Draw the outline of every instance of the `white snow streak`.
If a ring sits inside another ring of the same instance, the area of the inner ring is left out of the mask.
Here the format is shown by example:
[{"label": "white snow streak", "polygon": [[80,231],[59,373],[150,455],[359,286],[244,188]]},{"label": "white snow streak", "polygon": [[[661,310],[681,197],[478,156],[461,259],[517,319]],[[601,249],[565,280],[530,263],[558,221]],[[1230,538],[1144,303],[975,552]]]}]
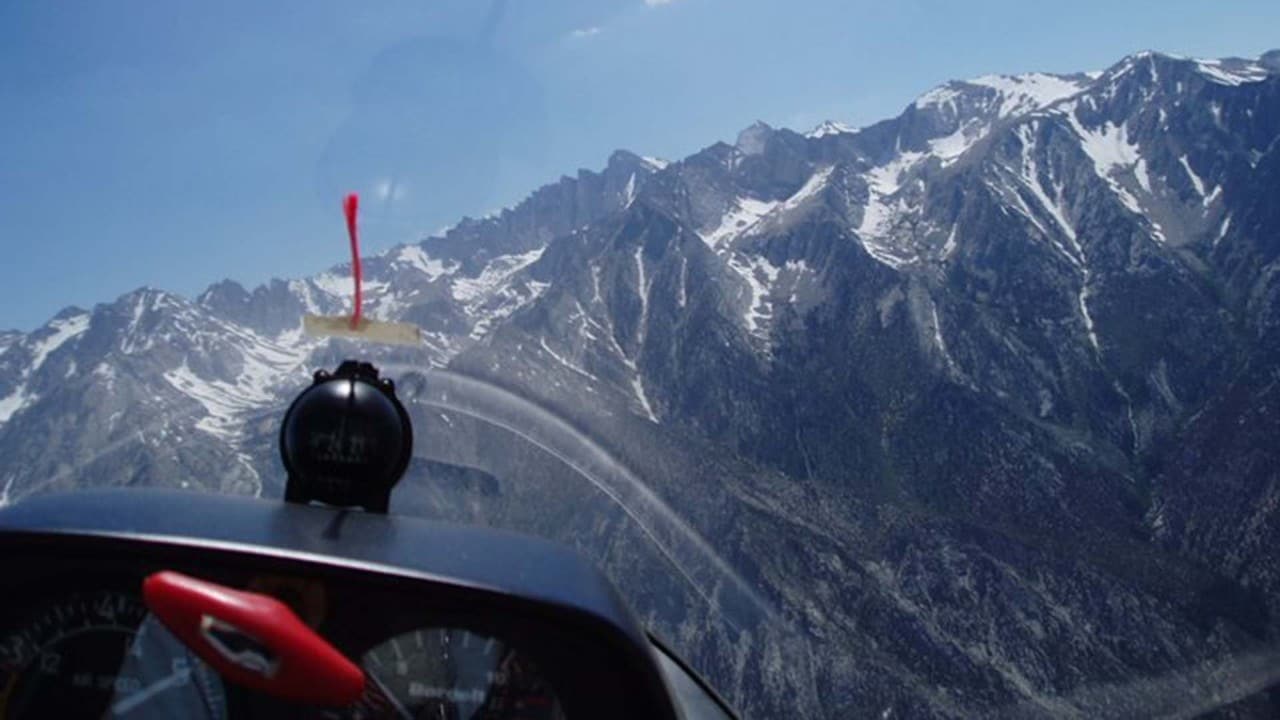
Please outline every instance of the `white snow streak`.
[{"label": "white snow streak", "polygon": [[137,326],[146,310],[145,293],[141,293],[137,298],[133,310],[133,312],[129,327],[130,333],[137,328]]},{"label": "white snow streak", "polygon": [[1210,207],[1221,195],[1222,187],[1219,185],[1214,188],[1203,200],[1203,206],[1206,208]]},{"label": "white snow streak", "polygon": [[638,246],[634,256],[637,273],[637,290],[641,304],[641,317],[637,328],[636,351],[634,358],[626,358],[624,353],[624,359],[633,373],[631,384],[636,397],[649,420],[655,423],[659,422],[645,391],[637,361],[647,333],[650,285],[646,275],[643,257],[643,246]]},{"label": "white snow streak", "polygon": [[1136,178],[1139,184],[1146,193],[1150,194],[1152,190],[1149,174],[1147,170],[1146,162],[1144,158],[1139,158],[1134,166],[1133,170]]},{"label": "white snow streak", "polygon": [[1225,129],[1222,120],[1222,106],[1216,102],[1210,102],[1208,107],[1217,127]]},{"label": "white snow streak", "polygon": [[635,200],[636,194],[636,176],[634,172],[630,174],[630,175],[624,191],[624,208],[629,208]]},{"label": "white snow streak", "polygon": [[1089,277],[1087,271],[1082,281],[1081,289],[1078,295],[1078,305],[1086,330],[1090,343],[1094,350],[1095,354],[1100,355],[1100,343],[1096,331],[1094,321],[1089,311],[1088,304],[1088,298],[1090,294],[1090,290],[1088,285]]},{"label": "white snow streak", "polygon": [[643,257],[643,246],[637,246],[634,258],[637,274],[637,291],[641,305],[641,318],[637,330],[638,334],[637,341],[643,342],[647,328],[649,307],[648,298],[650,289],[646,275]]},{"label": "white snow streak", "polygon": [[736,255],[729,260],[728,266],[745,280],[749,294],[749,300],[743,313],[743,321],[749,333],[762,338],[766,336],[764,324],[773,314],[772,305],[769,299],[772,288],[778,277],[780,269],[763,257],[745,257]]},{"label": "white snow streak", "polygon": [[950,355],[942,333],[938,310],[936,304],[930,296],[929,303],[931,315],[933,337],[936,346],[948,367],[952,372],[958,372],[958,368],[954,360]]},{"label": "white snow streak", "polygon": [[600,280],[600,266],[593,264],[590,266],[593,286],[593,303],[599,304],[603,302]]},{"label": "white snow streak", "polygon": [[633,376],[631,382],[633,390],[647,418],[652,422],[659,423],[659,420],[654,411],[647,396],[640,373],[636,372]]},{"label": "white snow streak", "polygon": [[686,307],[687,301],[687,256],[681,256],[681,261],[680,280],[678,288],[677,301],[679,307],[682,308]]},{"label": "white snow streak", "polygon": [[1077,241],[1075,230],[1067,220],[1062,209],[1061,186],[1054,185],[1055,197],[1051,199],[1045,191],[1039,176],[1039,171],[1034,156],[1034,140],[1031,127],[1024,125],[1018,128],[1018,133],[1022,146],[1022,179],[1024,184],[1056,223],[1072,244],[1075,254],[1065,253],[1070,261],[1077,266],[1084,266],[1083,253]]},{"label": "white snow streak", "polygon": [[1193,185],[1196,191],[1203,199],[1206,195],[1205,185],[1203,181],[1190,165],[1185,154],[1179,157],[1179,161]]},{"label": "white snow streak", "polygon": [[557,353],[548,346],[545,338],[539,338],[541,348],[559,363],[568,369],[584,377],[593,381],[599,382],[598,378]]},{"label": "white snow streak", "polygon": [[1033,139],[1030,127],[1024,126],[1017,129],[1022,145],[1022,182],[1055,221],[1070,245],[1070,253],[1050,235],[1046,235],[1054,245],[1081,272],[1081,285],[1077,296],[1078,306],[1088,339],[1096,355],[1100,358],[1100,343],[1088,305],[1091,275],[1084,249],[1073,226],[1068,222],[1062,207],[1062,186],[1054,183],[1054,197],[1050,198],[1045,191],[1033,153]]},{"label": "white snow streak", "polygon": [[25,384],[17,388],[8,396],[0,399],[0,424],[7,422],[12,416],[38,398],[36,396],[27,394]]},{"label": "white snow streak", "polygon": [[942,251],[942,257],[944,260],[950,258],[957,248],[956,238],[958,224],[953,224]]}]

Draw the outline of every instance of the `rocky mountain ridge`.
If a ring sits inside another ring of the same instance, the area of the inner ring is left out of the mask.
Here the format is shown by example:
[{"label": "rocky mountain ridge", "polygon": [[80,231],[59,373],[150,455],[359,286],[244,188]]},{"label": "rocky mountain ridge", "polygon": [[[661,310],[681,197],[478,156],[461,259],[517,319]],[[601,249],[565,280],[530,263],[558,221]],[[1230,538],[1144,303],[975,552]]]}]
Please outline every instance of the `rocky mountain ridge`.
[{"label": "rocky mountain ridge", "polygon": [[[675,163],[616,152],[605,167],[542,188],[516,207],[365,261],[367,312],[422,326],[423,348],[375,352],[377,362],[401,368],[445,367],[513,390],[593,433],[688,521],[777,610],[776,628],[731,629],[717,618],[724,608],[692,596],[673,613],[652,568],[622,542],[636,531],[624,521],[584,524],[547,484],[540,497],[502,480],[473,520],[557,529],[613,573],[635,605],[750,715],[966,717],[976,714],[1128,716],[1156,707],[1265,718],[1280,706],[1262,665],[1275,656],[1280,600],[1280,467],[1276,447],[1280,221],[1273,198],[1280,181],[1280,64],[1274,51],[1256,59],[1199,60],[1139,52],[1096,74],[991,76],[936,87],[891,119],[860,129],[827,122],[805,135],[760,124]],[[192,301],[147,288],[87,311],[70,308],[31,334],[0,334],[0,470],[6,502],[33,492],[86,485],[176,485],[278,495],[282,478],[271,447],[278,411],[314,367],[329,365],[357,348],[301,336],[301,314],[347,310],[347,267],[249,289],[226,280]],[[425,514],[445,499],[412,497]]]}]

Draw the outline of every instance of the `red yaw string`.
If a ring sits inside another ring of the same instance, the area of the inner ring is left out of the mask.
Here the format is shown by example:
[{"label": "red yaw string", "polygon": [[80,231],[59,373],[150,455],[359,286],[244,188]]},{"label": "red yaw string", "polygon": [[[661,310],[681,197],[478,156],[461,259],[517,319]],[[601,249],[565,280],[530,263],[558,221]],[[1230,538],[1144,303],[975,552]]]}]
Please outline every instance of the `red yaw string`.
[{"label": "red yaw string", "polygon": [[357,193],[349,193],[344,200],[343,207],[351,247],[352,259],[352,269],[354,284],[354,303],[351,324],[352,329],[358,329],[362,314],[362,274],[357,227],[358,197]]}]

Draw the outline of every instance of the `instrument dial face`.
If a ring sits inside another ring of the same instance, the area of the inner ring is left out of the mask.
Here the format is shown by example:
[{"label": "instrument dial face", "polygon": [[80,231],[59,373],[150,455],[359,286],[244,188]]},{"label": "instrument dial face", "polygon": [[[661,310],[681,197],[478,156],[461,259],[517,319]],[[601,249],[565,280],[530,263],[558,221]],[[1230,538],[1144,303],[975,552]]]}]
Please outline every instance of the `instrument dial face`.
[{"label": "instrument dial face", "polygon": [[36,612],[0,640],[0,718],[106,717],[121,718],[152,718],[174,716],[224,718],[227,704],[220,679],[150,616],[138,597],[116,592],[95,592],[70,595]]},{"label": "instrument dial face", "polygon": [[531,720],[560,720],[565,716],[552,689],[529,659],[497,639],[461,629],[433,628],[416,630],[396,637],[366,653],[362,663],[370,680],[369,710],[378,709],[377,715],[406,718],[429,718],[433,720],[485,720],[501,718],[519,718]]}]

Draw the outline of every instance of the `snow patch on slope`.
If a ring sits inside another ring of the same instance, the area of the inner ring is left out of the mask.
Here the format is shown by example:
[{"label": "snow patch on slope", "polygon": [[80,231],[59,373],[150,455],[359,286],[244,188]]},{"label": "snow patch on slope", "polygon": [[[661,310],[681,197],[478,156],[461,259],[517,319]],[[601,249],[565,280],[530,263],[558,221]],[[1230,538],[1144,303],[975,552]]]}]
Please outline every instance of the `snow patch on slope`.
[{"label": "snow patch on slope", "polygon": [[291,294],[299,299],[308,314],[323,314],[322,307],[315,297],[312,283],[302,280],[290,280],[287,284],[287,288]]},{"label": "snow patch on slope", "polygon": [[929,107],[939,107],[952,103],[961,97],[961,93],[949,84],[933,88],[918,97],[913,104],[916,108],[921,109]]},{"label": "snow patch on slope", "polygon": [[[950,134],[928,140],[928,152],[900,151],[889,163],[870,169],[865,175],[869,195],[857,232],[865,248],[872,257],[891,267],[899,268],[913,261],[913,257],[888,241],[900,218],[911,209],[905,198],[897,197],[912,170],[932,158],[938,159],[943,167],[950,165],[991,132],[993,123],[988,119],[970,118],[959,123]],[[937,87],[922,95],[914,102],[917,108],[945,108],[954,119],[959,113],[956,103],[973,92],[973,86],[997,91],[995,119],[1005,119],[1037,111],[1081,92],[1089,86],[1091,79],[1063,77],[1041,73],[1029,73],[1015,76],[990,75]],[[953,228],[944,252],[944,258],[955,250]],[[1027,208],[1027,216],[1039,225]]]},{"label": "snow patch on slope", "polygon": [[179,368],[164,373],[163,377],[173,388],[202,405],[208,415],[196,423],[198,428],[223,440],[236,440],[239,436],[241,415],[266,403],[270,398],[261,396],[251,389],[239,387],[235,384],[216,380],[206,380],[198,376],[185,361]]},{"label": "snow patch on slope", "polygon": [[393,263],[412,267],[427,276],[428,281],[434,281],[440,277],[455,272],[459,267],[456,262],[451,261],[447,263],[431,257],[420,245],[406,245],[394,252]]},{"label": "snow patch on slope", "polygon": [[835,166],[827,166],[814,172],[802,186],[789,197],[782,201],[757,199],[747,196],[739,196],[733,200],[715,228],[707,232],[699,233],[699,237],[715,252],[724,252],[732,240],[749,232],[760,224],[762,220],[778,211],[783,212],[794,210],[822,192],[826,187]]},{"label": "snow patch on slope", "polygon": [[353,281],[350,274],[339,274],[329,270],[304,281],[325,294],[340,298],[350,298],[353,292]]},{"label": "snow patch on slope", "polygon": [[812,175],[801,188],[781,204],[784,210],[791,210],[797,208],[809,199],[816,196],[826,187],[834,166],[820,169]]},{"label": "snow patch on slope", "polygon": [[776,201],[764,201],[742,196],[734,200],[716,228],[707,233],[698,234],[712,250],[718,251],[732,239],[743,234],[781,204]]},{"label": "snow patch on slope", "polygon": [[545,248],[540,248],[522,254],[501,256],[490,261],[476,278],[458,277],[454,278],[451,290],[454,299],[465,304],[471,304],[489,297],[508,280],[511,276],[539,259]]},{"label": "snow patch on slope", "polygon": [[963,124],[954,132],[949,135],[929,140],[929,154],[939,158],[945,167],[953,163],[985,136],[990,131],[990,127],[978,121],[970,121]]},{"label": "snow patch on slope", "polygon": [[163,374],[164,379],[175,389],[202,405],[207,415],[196,423],[197,428],[226,441],[239,440],[246,414],[270,405],[278,400],[276,389],[283,380],[295,377],[313,348],[313,344],[303,343],[287,346],[268,341],[252,332],[235,326],[224,325],[218,334],[236,344],[242,364],[238,376],[232,381],[208,380],[199,376],[184,358],[182,365]]},{"label": "snow patch on slope", "polygon": [[1263,81],[1268,78],[1269,72],[1260,65],[1253,63],[1245,63],[1228,66],[1220,60],[1212,59],[1194,60],[1198,73],[1219,85],[1236,86]]},{"label": "snow patch on slope", "polygon": [[806,138],[817,139],[831,135],[850,134],[858,132],[860,128],[847,125],[836,121],[828,120],[823,122],[805,134]]},{"label": "snow patch on slope", "polygon": [[470,335],[471,339],[477,340],[484,336],[498,321],[513,315],[516,311],[538,299],[551,284],[530,280],[522,284],[515,283],[502,287],[487,297],[487,302],[473,310],[469,311],[478,316]]},{"label": "snow patch on slope", "polygon": [[967,83],[995,89],[1002,95],[1002,102],[998,112],[999,118],[1006,118],[1039,110],[1082,91],[1089,85],[1068,78],[1041,73],[1028,73],[1019,75],[987,75],[972,79]]},{"label": "snow patch on slope", "polygon": [[669,166],[670,162],[666,160],[659,158],[647,156],[642,156],[642,161],[652,169],[656,171],[662,170]]},{"label": "snow patch on slope", "polygon": [[45,338],[36,342],[31,349],[33,358],[28,371],[33,372],[41,367],[49,355],[67,342],[83,333],[88,329],[90,322],[90,317],[87,313],[67,318],[54,320],[47,326],[54,331]]},{"label": "snow patch on slope", "polygon": [[1073,113],[1067,113],[1068,118],[1081,140],[1083,148],[1093,161],[1100,174],[1109,175],[1118,170],[1132,167],[1141,159],[1137,145],[1129,141],[1126,124],[1116,125],[1109,121],[1095,130],[1089,130],[1083,127]]},{"label": "snow patch on slope", "polygon": [[[1092,161],[1097,175],[1105,181],[1125,206],[1135,214],[1144,215],[1143,210],[1137,199],[1116,179],[1115,175],[1128,171],[1133,173],[1138,183],[1145,191],[1150,192],[1150,182],[1145,162],[1136,143],[1130,141],[1126,124],[1116,125],[1108,121],[1095,130],[1086,129],[1076,116],[1075,112],[1068,110],[1063,115],[1079,138],[1081,147]],[[1156,228],[1154,232],[1158,240],[1163,241],[1164,235]]]},{"label": "snow patch on slope", "polygon": [[906,201],[891,197],[901,189],[903,176],[924,158],[925,154],[906,151],[885,165],[874,168],[866,173],[869,197],[857,232],[868,252],[879,261],[896,269],[904,265],[910,260],[897,256],[884,240],[898,217],[907,210]]}]

